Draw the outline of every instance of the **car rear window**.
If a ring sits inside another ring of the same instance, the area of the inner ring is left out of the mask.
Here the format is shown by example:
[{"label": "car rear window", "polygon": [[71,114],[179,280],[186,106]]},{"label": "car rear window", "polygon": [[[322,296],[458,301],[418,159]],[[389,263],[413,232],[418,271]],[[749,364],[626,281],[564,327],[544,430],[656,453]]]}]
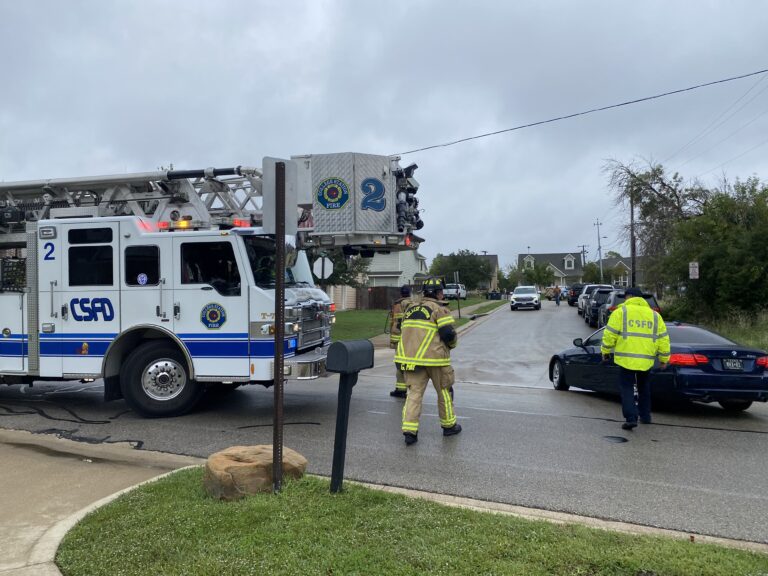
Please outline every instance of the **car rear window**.
[{"label": "car rear window", "polygon": [[608,297],[610,294],[610,292],[597,291],[594,295],[593,293],[593,299],[599,304],[605,303],[607,301]]},{"label": "car rear window", "polygon": [[446,284],[446,289],[458,289],[458,285],[456,284]]},{"label": "car rear window", "polygon": [[671,343],[682,345],[695,345],[700,344],[723,345],[733,346],[735,343],[717,334],[702,328],[694,326],[682,325],[679,326],[667,324],[667,328],[670,338]]}]

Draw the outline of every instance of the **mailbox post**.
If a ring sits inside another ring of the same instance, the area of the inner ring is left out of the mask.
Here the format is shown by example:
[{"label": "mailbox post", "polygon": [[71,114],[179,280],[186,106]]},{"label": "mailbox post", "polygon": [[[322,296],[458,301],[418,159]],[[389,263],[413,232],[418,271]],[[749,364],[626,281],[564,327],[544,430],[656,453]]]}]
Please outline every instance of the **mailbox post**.
[{"label": "mailbox post", "polygon": [[357,381],[359,370],[372,368],[374,364],[374,350],[373,345],[369,340],[337,341],[329,347],[326,363],[326,371],[340,373],[337,412],[330,492],[335,493],[341,491],[343,479],[348,425],[352,389]]}]

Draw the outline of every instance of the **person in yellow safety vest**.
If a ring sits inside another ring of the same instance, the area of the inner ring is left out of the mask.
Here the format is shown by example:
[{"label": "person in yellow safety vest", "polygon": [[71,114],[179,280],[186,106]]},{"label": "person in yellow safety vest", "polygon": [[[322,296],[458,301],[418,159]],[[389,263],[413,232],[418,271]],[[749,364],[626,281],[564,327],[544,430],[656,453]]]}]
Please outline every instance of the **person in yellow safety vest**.
[{"label": "person in yellow safety vest", "polygon": [[[621,428],[632,431],[637,425],[639,412],[640,421],[645,424],[651,424],[651,390],[647,380],[649,372],[658,357],[660,370],[666,369],[670,356],[670,341],[664,321],[659,313],[651,309],[639,288],[631,287],[625,291],[626,301],[611,314],[603,335],[601,349],[604,361],[609,361],[612,352],[615,363],[619,368],[619,383],[624,421]],[[639,409],[635,402],[635,389],[637,389]]]},{"label": "person in yellow safety vest", "polygon": [[[403,285],[400,290],[401,297],[393,303],[391,310],[390,341],[390,348],[396,350],[401,338],[401,325],[404,313],[407,309],[414,301],[411,297],[411,288],[407,285]],[[395,389],[389,393],[392,397],[405,398],[407,392],[404,374],[397,363],[395,363],[396,373],[396,378]]]},{"label": "person in yellow safety vest", "polygon": [[457,335],[452,314],[442,300],[444,287],[441,279],[427,278],[422,287],[423,298],[420,303],[411,305],[404,315],[401,327],[401,339],[398,345],[395,358],[405,376],[407,395],[402,417],[402,429],[406,446],[417,442],[422,403],[427,384],[431,380],[437,392],[439,417],[444,436],[451,436],[460,433],[462,429],[458,423],[454,411],[451,390],[454,383],[454,371],[450,364],[450,352],[457,344]]}]

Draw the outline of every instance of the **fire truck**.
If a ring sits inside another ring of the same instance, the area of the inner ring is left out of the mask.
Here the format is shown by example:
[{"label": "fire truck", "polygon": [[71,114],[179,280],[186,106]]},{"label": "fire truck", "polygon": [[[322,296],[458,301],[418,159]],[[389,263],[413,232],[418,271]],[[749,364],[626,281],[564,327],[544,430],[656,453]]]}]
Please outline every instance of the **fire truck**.
[{"label": "fire truck", "polygon": [[[0,291],[0,383],[13,385],[40,382],[103,379],[105,401],[121,398],[137,413],[148,418],[181,415],[194,407],[207,389],[274,383],[276,248],[274,230],[274,159],[264,159],[264,169],[243,167],[178,170],[0,183]],[[313,379],[323,375],[335,308],[328,296],[315,285],[306,251],[341,247],[349,255],[415,248],[420,240],[413,232],[421,227],[413,165],[401,169],[398,157],[346,153],[298,156],[286,161],[287,217],[285,288],[285,376],[289,379]]]}]

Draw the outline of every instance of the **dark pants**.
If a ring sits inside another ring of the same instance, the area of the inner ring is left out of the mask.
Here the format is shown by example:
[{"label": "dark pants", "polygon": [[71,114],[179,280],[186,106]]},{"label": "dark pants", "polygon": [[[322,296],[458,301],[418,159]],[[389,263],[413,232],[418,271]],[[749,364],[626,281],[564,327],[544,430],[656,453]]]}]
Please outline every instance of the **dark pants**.
[{"label": "dark pants", "polygon": [[[627,422],[637,422],[638,418],[638,412],[641,420],[645,422],[651,422],[651,393],[650,386],[647,382],[648,375],[648,371],[636,371],[627,369],[619,366],[619,386],[621,395],[622,407],[622,411],[624,418]],[[638,395],[638,402],[636,406],[634,394],[635,386],[637,387]]]}]

